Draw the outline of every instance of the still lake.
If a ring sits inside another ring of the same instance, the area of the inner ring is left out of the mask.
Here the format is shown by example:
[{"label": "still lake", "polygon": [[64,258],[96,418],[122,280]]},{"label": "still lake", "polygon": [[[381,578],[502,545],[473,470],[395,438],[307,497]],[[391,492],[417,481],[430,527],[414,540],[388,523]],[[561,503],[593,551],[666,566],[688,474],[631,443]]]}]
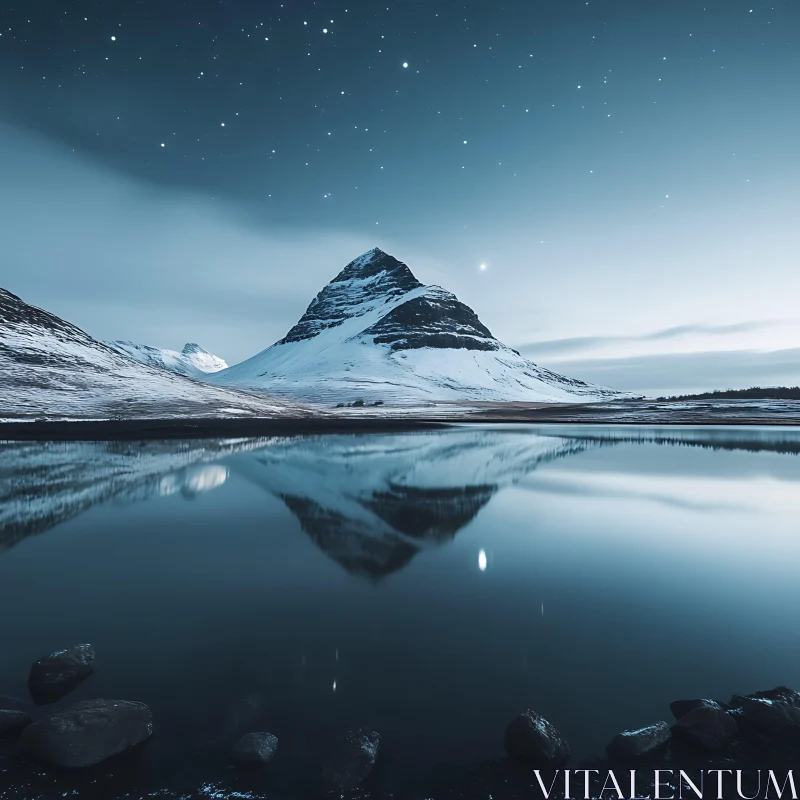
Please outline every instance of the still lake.
[{"label": "still lake", "polygon": [[[0,443],[0,693],[5,704],[27,704],[27,672],[33,660],[62,647],[89,641],[98,652],[94,674],[57,705],[102,696],[146,702],[153,709],[155,734],[134,765],[117,771],[114,787],[136,797],[163,786],[179,793],[202,784],[289,798],[313,792],[325,743],[341,730],[366,724],[381,734],[380,779],[408,787],[424,786],[434,768],[503,757],[503,729],[526,707],[542,713],[566,736],[577,759],[601,755],[608,741],[621,730],[670,719],[671,700],[742,694],[783,684],[800,688],[800,430],[785,428],[677,428],[464,426],[406,434],[132,443]],[[80,797],[111,796],[80,775],[30,775],[0,758],[0,785],[26,784],[30,798],[77,787]],[[277,759],[262,771],[233,771],[226,759],[232,742],[249,731],[269,731],[279,738]]]}]

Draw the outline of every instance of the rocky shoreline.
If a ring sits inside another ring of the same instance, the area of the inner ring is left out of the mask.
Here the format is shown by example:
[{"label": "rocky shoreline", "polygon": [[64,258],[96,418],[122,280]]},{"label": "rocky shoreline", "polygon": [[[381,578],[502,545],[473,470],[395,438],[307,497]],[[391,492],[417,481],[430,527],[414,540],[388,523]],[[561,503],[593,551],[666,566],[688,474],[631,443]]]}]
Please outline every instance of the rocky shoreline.
[{"label": "rocky shoreline", "polygon": [[[619,732],[607,745],[604,757],[574,764],[568,742],[554,724],[530,708],[508,723],[502,740],[508,758],[464,766],[444,766],[434,771],[425,789],[407,790],[392,783],[403,767],[384,768],[380,734],[368,728],[349,730],[330,740],[327,757],[319,762],[316,776],[304,776],[303,786],[314,786],[311,796],[393,798],[488,798],[506,800],[540,797],[619,797],[615,774],[624,774],[641,799],[653,795],[655,782],[662,781],[660,791],[689,792],[708,770],[741,771],[735,793],[722,797],[761,797],[761,770],[791,769],[800,745],[800,693],[784,686],[747,695],[735,695],[726,703],[707,698],[674,701],[669,707],[675,721],[657,720],[646,726]],[[79,644],[50,654],[31,665],[28,683],[32,703],[0,697],[0,800],[47,800],[51,797],[122,798],[162,797],[176,800],[246,798],[257,800],[268,797],[243,787],[252,770],[269,770],[281,754],[277,736],[265,731],[250,731],[228,743],[227,767],[235,778],[230,786],[206,782],[189,791],[149,790],[140,792],[111,783],[100,789],[98,766],[112,765],[105,777],[128,773],[154,732],[153,714],[146,704],[136,701],[98,698],[79,701],[51,711],[52,707],[93,674],[96,651],[90,644]],[[92,776],[90,781],[80,781],[80,775]]]}]

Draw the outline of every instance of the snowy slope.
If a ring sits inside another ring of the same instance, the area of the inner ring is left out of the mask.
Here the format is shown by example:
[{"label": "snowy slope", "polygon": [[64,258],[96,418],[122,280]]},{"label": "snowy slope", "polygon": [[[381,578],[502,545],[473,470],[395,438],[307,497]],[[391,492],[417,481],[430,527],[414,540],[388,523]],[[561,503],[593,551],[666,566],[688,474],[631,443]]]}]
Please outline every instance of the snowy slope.
[{"label": "snowy slope", "polygon": [[421,285],[406,265],[376,248],[354,260],[316,296],[299,322],[277,343],[248,360],[206,378],[216,384],[256,389],[323,402],[381,401],[392,404],[443,401],[477,400],[550,402],[607,400],[631,395],[561,376],[535,364],[495,339],[472,310],[441,287]]},{"label": "snowy slope", "polygon": [[105,342],[108,346],[141,363],[199,380],[210,374],[227,368],[228,364],[222,359],[210,353],[195,343],[187,343],[181,352],[167,349],[162,349],[122,340]]},{"label": "snowy slope", "polygon": [[77,327],[41,309],[29,305],[14,295],[0,288],[0,419],[64,418],[162,418],[200,416],[211,417],[302,415],[306,413],[300,405],[259,395],[216,387],[137,362],[93,338]]}]

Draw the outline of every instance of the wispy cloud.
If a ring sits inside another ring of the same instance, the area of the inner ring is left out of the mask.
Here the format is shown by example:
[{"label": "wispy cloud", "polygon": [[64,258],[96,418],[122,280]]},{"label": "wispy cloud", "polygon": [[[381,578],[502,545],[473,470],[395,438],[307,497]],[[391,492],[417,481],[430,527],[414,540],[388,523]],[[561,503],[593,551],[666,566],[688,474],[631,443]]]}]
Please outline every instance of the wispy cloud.
[{"label": "wispy cloud", "polygon": [[723,336],[766,329],[775,325],[776,321],[766,320],[757,320],[725,325],[688,324],[666,328],[638,335],[622,336],[575,337],[528,343],[517,348],[521,352],[534,358],[562,357],[570,354],[593,351],[608,346],[631,344],[645,342],[656,342],[667,341],[693,335],[714,336]]},{"label": "wispy cloud", "polygon": [[800,347],[772,351],[738,350],[642,355],[625,358],[591,358],[547,362],[548,367],[592,382],[651,395],[663,395],[732,388],[747,388],[753,386],[797,385],[800,381]]}]

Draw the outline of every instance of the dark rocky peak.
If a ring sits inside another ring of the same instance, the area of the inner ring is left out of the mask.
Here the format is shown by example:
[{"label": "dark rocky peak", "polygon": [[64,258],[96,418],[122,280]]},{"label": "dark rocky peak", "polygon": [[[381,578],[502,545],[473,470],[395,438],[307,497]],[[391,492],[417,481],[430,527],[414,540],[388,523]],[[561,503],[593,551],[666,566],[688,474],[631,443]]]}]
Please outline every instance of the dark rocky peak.
[{"label": "dark rocky peak", "polygon": [[191,355],[197,353],[202,354],[211,355],[209,352],[197,344],[198,343],[186,343],[180,352],[184,355]]},{"label": "dark rocky peak", "polygon": [[380,278],[377,282],[382,290],[391,290],[397,288],[406,292],[422,286],[405,263],[401,262],[378,248],[373,248],[352,261],[330,282],[329,287],[339,283],[367,281],[372,278]]},{"label": "dark rocky peak", "polygon": [[377,323],[365,330],[365,334],[371,335],[375,344],[389,344],[393,350],[403,350],[427,347],[440,349],[455,348],[490,351],[504,347],[480,321],[474,311],[456,298],[453,294],[439,287],[429,287],[426,292],[399,305],[387,314]]},{"label": "dark rocky peak", "polygon": [[315,297],[300,320],[278,344],[283,344],[312,338],[326,329],[338,326],[348,319],[361,316],[378,306],[423,286],[405,264],[375,247],[351,262]]}]

